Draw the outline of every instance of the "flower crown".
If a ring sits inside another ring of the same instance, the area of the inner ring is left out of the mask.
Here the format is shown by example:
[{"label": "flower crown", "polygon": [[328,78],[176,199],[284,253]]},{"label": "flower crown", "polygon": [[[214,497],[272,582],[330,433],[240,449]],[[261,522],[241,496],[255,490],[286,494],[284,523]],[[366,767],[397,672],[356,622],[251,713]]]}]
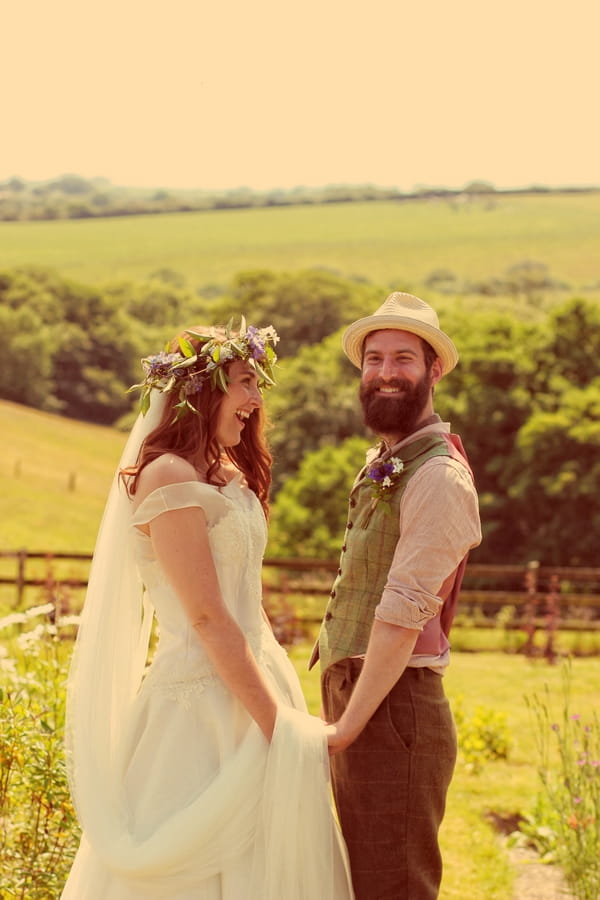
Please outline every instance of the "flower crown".
[{"label": "flower crown", "polygon": [[277,358],[273,346],[280,340],[272,325],[259,329],[251,325],[247,327],[245,319],[242,315],[239,331],[232,332],[232,319],[224,329],[208,328],[202,332],[187,329],[184,334],[195,341],[196,346],[186,337],[179,337],[177,341],[179,350],[174,353],[170,344],[158,354],[144,358],[141,362],[145,373],[145,380],[129,389],[141,389],[141,412],[145,415],[149,408],[151,390],[157,390],[162,393],[177,393],[179,401],[175,406],[178,420],[189,411],[197,414],[197,410],[189,401],[189,397],[202,391],[207,383],[212,391],[217,388],[227,394],[229,378],[225,370],[227,364],[237,359],[245,361],[256,371],[259,389],[263,390],[275,384],[273,371]]}]

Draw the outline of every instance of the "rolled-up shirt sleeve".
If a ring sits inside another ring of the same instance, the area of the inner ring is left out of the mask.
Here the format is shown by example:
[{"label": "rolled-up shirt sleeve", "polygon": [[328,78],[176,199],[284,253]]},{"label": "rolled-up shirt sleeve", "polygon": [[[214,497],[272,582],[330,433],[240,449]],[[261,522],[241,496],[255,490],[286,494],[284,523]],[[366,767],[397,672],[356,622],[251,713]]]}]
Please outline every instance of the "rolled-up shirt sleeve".
[{"label": "rolled-up shirt sleeve", "polygon": [[375,618],[383,622],[416,630],[422,630],[427,622],[439,612],[442,604],[439,593],[445,581],[454,571],[469,551],[481,542],[481,532],[477,494],[470,474],[463,464],[448,457],[436,457],[426,462],[411,479],[403,496],[400,509],[400,535],[381,600],[375,611]]}]

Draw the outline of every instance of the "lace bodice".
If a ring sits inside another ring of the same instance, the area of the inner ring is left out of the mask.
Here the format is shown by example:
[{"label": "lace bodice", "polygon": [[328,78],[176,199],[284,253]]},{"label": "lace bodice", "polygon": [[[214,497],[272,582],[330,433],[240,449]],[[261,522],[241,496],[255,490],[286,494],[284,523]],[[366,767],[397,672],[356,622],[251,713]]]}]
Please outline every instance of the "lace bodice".
[{"label": "lace bodice", "polygon": [[266,524],[260,503],[238,475],[223,488],[194,481],[167,485],[156,490],[144,499],[132,517],[132,537],[137,565],[158,621],[160,638],[152,664],[146,678],[147,685],[172,689],[179,685],[177,693],[187,692],[193,685],[203,686],[215,674],[202,646],[155,555],[151,539],[138,526],[150,523],[158,516],[168,511],[197,506],[202,508],[206,515],[209,541],[224,602],[244,632],[256,656],[260,656],[261,636],[263,632],[261,566],[267,537]]}]

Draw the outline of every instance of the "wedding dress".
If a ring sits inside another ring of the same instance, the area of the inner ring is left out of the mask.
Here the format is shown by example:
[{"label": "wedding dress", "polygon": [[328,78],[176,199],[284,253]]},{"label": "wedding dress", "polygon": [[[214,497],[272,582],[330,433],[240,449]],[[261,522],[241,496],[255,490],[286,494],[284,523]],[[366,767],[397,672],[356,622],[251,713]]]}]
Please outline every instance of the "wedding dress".
[{"label": "wedding dress", "polygon": [[[106,765],[98,748],[99,783],[74,766],[74,779],[80,781],[75,801],[83,828],[82,842],[62,896],[66,900],[296,900],[351,900],[352,892],[345,849],[330,803],[328,762],[323,722],[308,714],[297,676],[283,648],[277,643],[262,613],[261,566],[266,540],[266,522],[257,498],[239,475],[222,488],[194,481],[161,487],[143,500],[130,520],[128,540],[147,598],[157,617],[159,637],[152,661],[133,690],[122,732],[113,738],[117,750]],[[207,517],[209,540],[224,601],[243,631],[262,672],[278,697],[280,709],[271,745],[234,695],[220,681],[154,554],[150,538],[139,528],[164,512],[192,506],[202,507]],[[91,728],[102,708],[88,714]],[[96,748],[86,746],[82,751],[91,756]],[[75,696],[74,704],[87,701]]]}]

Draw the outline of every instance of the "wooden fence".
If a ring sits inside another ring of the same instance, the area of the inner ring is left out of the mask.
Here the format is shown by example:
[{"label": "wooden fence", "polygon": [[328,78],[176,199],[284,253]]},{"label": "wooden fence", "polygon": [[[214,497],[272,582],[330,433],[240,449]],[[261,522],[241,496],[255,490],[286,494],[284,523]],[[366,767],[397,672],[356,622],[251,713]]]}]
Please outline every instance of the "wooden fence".
[{"label": "wooden fence", "polygon": [[[497,565],[469,564],[466,570],[460,602],[460,618],[475,625],[487,625],[504,609],[507,626],[527,628],[544,627],[549,630],[560,622],[560,626],[581,630],[600,630],[600,567],[551,567],[532,562],[525,565]],[[43,590],[48,600],[55,598],[57,605],[61,605],[61,597],[73,589],[77,590],[86,587],[91,553],[33,552],[23,549],[15,551],[0,551],[0,585],[15,585],[15,608],[21,607],[26,587],[37,587]],[[322,598],[321,611],[338,566],[337,560],[286,558],[265,558],[264,563],[264,582],[266,598],[293,609],[293,597],[299,595],[310,595]]]}]

